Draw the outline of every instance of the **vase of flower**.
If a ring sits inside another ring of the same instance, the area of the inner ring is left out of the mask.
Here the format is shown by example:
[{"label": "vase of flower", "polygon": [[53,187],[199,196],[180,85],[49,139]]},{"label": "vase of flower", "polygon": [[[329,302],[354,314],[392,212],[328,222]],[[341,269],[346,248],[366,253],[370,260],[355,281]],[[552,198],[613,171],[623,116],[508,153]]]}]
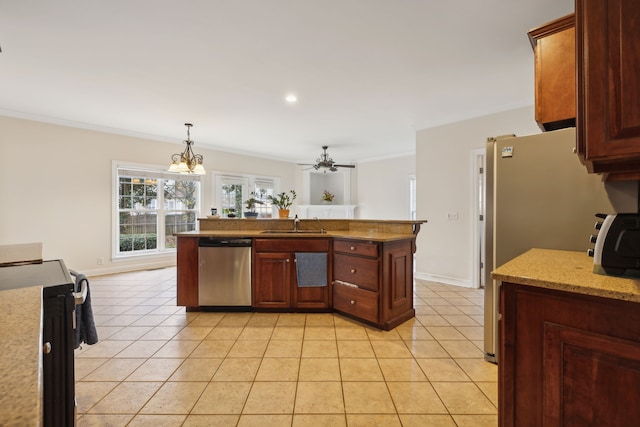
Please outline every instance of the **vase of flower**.
[{"label": "vase of flower", "polygon": [[274,196],[269,194],[266,199],[271,202],[274,207],[278,208],[279,218],[288,218],[290,212],[289,208],[293,203],[297,196],[294,190],[290,190],[288,193],[284,192],[278,194]]},{"label": "vase of flower", "polygon": [[323,204],[332,204],[334,199],[335,195],[331,193],[326,190],[323,191],[322,200]]},{"label": "vase of flower", "polygon": [[278,214],[280,219],[284,219],[289,218],[290,210],[288,209],[278,209]]}]

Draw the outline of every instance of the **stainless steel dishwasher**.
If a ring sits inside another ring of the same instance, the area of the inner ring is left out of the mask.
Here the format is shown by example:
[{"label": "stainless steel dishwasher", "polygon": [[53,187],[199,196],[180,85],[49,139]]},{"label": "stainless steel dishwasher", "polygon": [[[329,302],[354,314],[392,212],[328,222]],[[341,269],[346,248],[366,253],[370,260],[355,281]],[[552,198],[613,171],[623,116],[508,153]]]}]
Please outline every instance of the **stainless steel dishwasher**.
[{"label": "stainless steel dishwasher", "polygon": [[203,237],[199,239],[198,255],[199,259],[198,282],[200,306],[247,308],[251,307],[251,239],[234,239],[212,238]]}]

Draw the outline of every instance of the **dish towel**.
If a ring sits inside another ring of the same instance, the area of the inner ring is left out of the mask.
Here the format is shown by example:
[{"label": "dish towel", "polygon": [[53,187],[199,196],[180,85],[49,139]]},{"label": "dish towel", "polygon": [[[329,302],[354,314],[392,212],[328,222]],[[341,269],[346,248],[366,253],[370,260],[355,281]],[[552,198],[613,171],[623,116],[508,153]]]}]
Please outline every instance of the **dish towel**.
[{"label": "dish towel", "polygon": [[295,253],[297,278],[298,287],[322,287],[327,286],[327,253]]},{"label": "dish towel", "polygon": [[89,282],[86,276],[77,272],[70,270],[71,275],[75,277],[75,292],[80,292],[82,286],[82,282],[86,280],[87,291],[86,298],[83,304],[75,306],[76,328],[74,331],[74,348],[78,349],[83,342],[89,345],[97,344],[98,340],[98,336],[92,310],[91,301]]}]

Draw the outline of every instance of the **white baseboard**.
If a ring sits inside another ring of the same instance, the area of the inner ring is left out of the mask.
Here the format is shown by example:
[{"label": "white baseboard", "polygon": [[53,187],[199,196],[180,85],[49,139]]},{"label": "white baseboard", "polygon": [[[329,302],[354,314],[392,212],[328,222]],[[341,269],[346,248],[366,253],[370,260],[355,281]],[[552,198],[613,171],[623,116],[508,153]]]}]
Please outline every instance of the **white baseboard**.
[{"label": "white baseboard", "polygon": [[164,260],[152,261],[148,260],[138,263],[131,264],[130,263],[119,265],[115,263],[94,269],[87,269],[80,272],[89,277],[94,276],[98,276],[136,271],[172,267],[176,265],[175,258],[170,260]]},{"label": "white baseboard", "polygon": [[472,285],[470,280],[437,275],[426,273],[422,273],[416,272],[414,276],[415,278],[420,280],[431,281],[445,284],[457,286],[468,288],[474,288]]}]

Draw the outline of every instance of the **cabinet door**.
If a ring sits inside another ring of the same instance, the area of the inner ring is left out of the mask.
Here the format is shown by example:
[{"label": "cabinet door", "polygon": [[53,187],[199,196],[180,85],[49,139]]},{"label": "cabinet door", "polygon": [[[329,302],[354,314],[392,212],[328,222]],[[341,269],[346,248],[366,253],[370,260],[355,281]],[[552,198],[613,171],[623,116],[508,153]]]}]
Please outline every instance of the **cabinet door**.
[{"label": "cabinet door", "polygon": [[547,322],[544,326],[544,414],[544,426],[580,427],[589,425],[626,426],[640,419],[640,408],[637,404],[637,396],[640,396],[640,346],[635,342],[623,340]]},{"label": "cabinet door", "polygon": [[640,10],[637,0],[576,0],[576,24],[578,77],[577,146],[578,153],[590,172],[600,173],[621,172],[640,172],[640,85],[640,36]]},{"label": "cabinet door", "polygon": [[253,306],[259,308],[291,308],[291,290],[292,258],[291,253],[265,252],[256,252],[254,258]]},{"label": "cabinet door", "polygon": [[640,311],[637,303],[578,294],[503,282],[501,287],[499,361],[499,420],[501,426],[620,426],[635,425],[640,415],[640,409],[636,403],[640,390]]},{"label": "cabinet door", "polygon": [[[331,264],[330,258],[327,254],[327,269],[326,276],[327,286],[300,287],[298,286],[297,277],[297,262],[293,262],[295,268],[292,273],[292,290],[294,307],[298,308],[317,309],[328,309],[331,305],[330,297],[331,295],[331,282],[330,278]],[[295,254],[292,255],[295,261]]]},{"label": "cabinet door", "polygon": [[535,113],[536,121],[543,130],[552,130],[575,126],[576,108],[576,67],[574,14],[553,21],[528,33],[535,52]]}]

